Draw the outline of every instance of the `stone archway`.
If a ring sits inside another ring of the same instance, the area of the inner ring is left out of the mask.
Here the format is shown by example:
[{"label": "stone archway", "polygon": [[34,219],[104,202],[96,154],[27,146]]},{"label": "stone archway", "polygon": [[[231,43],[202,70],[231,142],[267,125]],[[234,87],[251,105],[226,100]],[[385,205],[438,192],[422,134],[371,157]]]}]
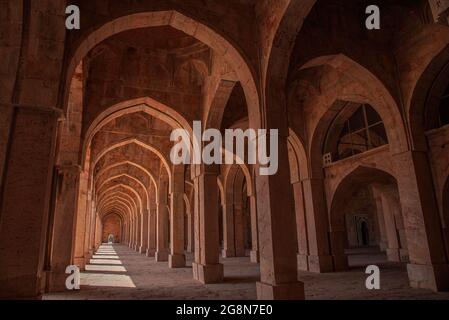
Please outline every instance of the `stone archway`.
[{"label": "stone archway", "polygon": [[[193,37],[207,45],[219,54],[222,55],[235,71],[244,89],[249,111],[250,123],[253,128],[259,128],[261,123],[261,117],[259,107],[259,97],[254,75],[251,69],[245,59],[236,47],[218,33],[205,25],[176,11],[163,11],[138,13],[121,17],[107,23],[95,30],[91,30],[87,37],[77,47],[72,54],[66,74],[66,88],[70,87],[74,71],[86,54],[102,41],[114,35],[124,31],[142,28],[161,26],[170,26],[187,34]],[[64,100],[67,107],[68,94],[66,94]]]},{"label": "stone archway", "polygon": [[[122,221],[120,216],[114,213],[110,213],[102,218],[102,242],[105,243],[120,243],[122,238]],[[112,239],[111,241],[111,237],[112,235]]]},{"label": "stone archway", "polygon": [[[349,267],[347,249],[355,249],[366,246],[386,250],[389,260],[398,262],[407,258],[408,250],[401,207],[396,179],[385,171],[368,167],[358,167],[343,178],[338,185],[332,196],[332,201],[329,209],[330,221],[330,233],[331,253],[333,258],[334,270],[343,270]],[[363,222],[368,229],[369,237],[366,244],[358,238],[362,236],[360,228]],[[381,234],[387,234],[388,243],[386,248],[380,248]]]}]

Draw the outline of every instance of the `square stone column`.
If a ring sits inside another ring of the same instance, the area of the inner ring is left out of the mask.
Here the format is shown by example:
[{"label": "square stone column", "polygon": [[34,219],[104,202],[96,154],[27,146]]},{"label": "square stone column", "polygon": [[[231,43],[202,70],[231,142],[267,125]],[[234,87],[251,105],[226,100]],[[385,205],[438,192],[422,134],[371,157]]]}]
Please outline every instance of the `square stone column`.
[{"label": "square stone column", "polygon": [[226,195],[226,201],[223,207],[223,247],[222,256],[225,258],[236,257],[235,246],[235,239],[234,218],[232,201],[232,195]]},{"label": "square stone column", "polygon": [[236,257],[245,257],[246,252],[245,247],[245,242],[244,235],[245,231],[244,228],[243,205],[240,199],[239,198],[240,202],[235,202],[233,207],[234,213],[234,219],[235,241],[235,249]]},{"label": "square stone column", "polygon": [[385,231],[387,239],[387,246],[386,250],[388,261],[397,262],[401,262],[400,253],[400,247],[395,219],[395,214],[393,208],[393,200],[378,188],[374,188],[378,194],[381,208],[380,209],[383,214],[383,218],[385,222]]},{"label": "square stone column", "polygon": [[131,217],[130,226],[130,240],[129,247],[132,248],[133,248],[135,241],[135,218],[133,217]]},{"label": "square stone column", "polygon": [[194,215],[190,207],[187,210],[188,215],[187,218],[187,252],[191,253],[194,252]]},{"label": "square stone column", "polygon": [[146,254],[149,257],[155,257],[156,249],[156,233],[157,227],[156,229],[157,223],[157,210],[152,204],[152,206],[149,212],[148,227],[148,248]]},{"label": "square stone column", "polygon": [[93,230],[95,222],[94,221],[94,212],[95,202],[93,198],[92,199],[92,195],[89,191],[88,196],[88,202],[87,207],[88,211],[86,215],[86,225],[85,240],[84,244],[85,250],[84,257],[85,255],[85,262],[86,264],[90,263],[90,259],[91,259],[94,252],[93,237],[94,232]]},{"label": "square stone column", "polygon": [[412,151],[394,155],[398,180],[398,186],[404,221],[410,261],[408,265],[408,274],[411,287],[430,289],[436,291],[449,290],[449,267],[444,246],[440,220],[431,172],[426,152]]},{"label": "square stone column", "polygon": [[67,276],[65,273],[67,266],[72,265],[73,261],[72,253],[75,245],[74,233],[76,222],[76,211],[78,196],[79,181],[81,170],[80,166],[59,166],[56,170],[58,175],[57,178],[57,186],[54,213],[51,242],[50,265],[50,270],[47,271],[47,290],[50,292],[62,292],[66,290],[65,283]]},{"label": "square stone column", "polygon": [[257,201],[255,195],[251,195],[249,198],[250,207],[251,225],[252,249],[250,255],[250,259],[252,263],[259,263],[260,259],[259,250],[258,229],[257,214]]},{"label": "square stone column", "polygon": [[173,170],[172,189],[170,203],[171,208],[170,213],[171,217],[170,222],[170,226],[171,230],[170,235],[171,239],[170,243],[169,268],[183,268],[186,264],[186,260],[184,252],[185,243],[184,215],[184,191],[185,177],[184,166],[180,165],[181,166],[174,166]]},{"label": "square stone column", "polygon": [[303,186],[299,179],[292,184],[293,188],[293,192],[295,204],[296,220],[297,227],[298,249],[298,270],[309,271],[309,249],[308,240],[307,223],[305,205],[304,201]]},{"label": "square stone column", "polygon": [[157,240],[155,257],[157,262],[167,262],[169,253],[168,242],[168,232],[169,228],[168,223],[168,207],[167,203],[168,191],[168,182],[165,180],[161,180],[159,184],[159,191],[157,207]]},{"label": "square stone column", "polygon": [[202,166],[198,173],[194,178],[195,200],[195,260],[192,266],[194,279],[206,284],[223,282],[223,265],[219,263],[219,250],[220,246],[219,239],[219,200],[217,179],[218,175],[218,168],[215,166]]},{"label": "square stone column", "polygon": [[142,214],[141,235],[141,243],[139,251],[142,254],[146,254],[148,249],[148,238],[149,234],[148,230],[149,222],[149,210],[144,208],[144,212]]},{"label": "square stone column", "polygon": [[309,271],[320,273],[333,271],[333,260],[330,254],[329,241],[328,235],[329,227],[326,203],[324,195],[324,187],[322,179],[307,179],[302,181],[306,213],[307,230],[309,254],[308,261]]},{"label": "square stone column", "polygon": [[[299,300],[304,299],[304,284],[298,281],[297,254],[296,220],[294,206],[294,200],[291,187],[287,143],[287,137],[280,137],[279,145],[278,172],[274,175],[268,176],[256,175],[257,209],[259,236],[260,264],[261,280],[257,284],[257,295],[259,300]],[[257,174],[261,173],[256,169]]]},{"label": "square stone column", "polygon": [[44,265],[49,219],[49,213],[54,163],[55,145],[58,113],[51,108],[45,109],[22,106],[15,106],[13,113],[9,141],[5,157],[7,169],[4,173],[0,199],[1,220],[0,231],[0,298],[36,298],[42,294],[42,282],[45,276]]},{"label": "square stone column", "polygon": [[75,237],[74,264],[78,266],[80,270],[84,270],[87,262],[88,264],[87,258],[85,254],[86,250],[86,242],[85,240],[88,229],[89,212],[88,207],[88,194],[87,190],[88,186],[88,171],[86,171],[81,173],[80,177],[78,199],[76,223],[75,232],[76,232]]},{"label": "square stone column", "polygon": [[143,220],[142,222],[143,217],[141,213],[138,213],[136,219],[137,222],[136,227],[136,243],[134,249],[135,251],[140,252],[140,248],[142,245],[142,228],[143,228],[142,224]]}]

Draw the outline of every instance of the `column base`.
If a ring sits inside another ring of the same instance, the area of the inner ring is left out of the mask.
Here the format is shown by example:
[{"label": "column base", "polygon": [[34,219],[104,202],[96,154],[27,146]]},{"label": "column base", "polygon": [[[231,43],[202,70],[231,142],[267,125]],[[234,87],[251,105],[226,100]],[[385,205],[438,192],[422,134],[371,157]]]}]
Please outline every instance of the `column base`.
[{"label": "column base", "polygon": [[210,265],[203,265],[195,263],[192,263],[193,275],[194,279],[204,284],[210,284],[219,283],[223,282],[224,274],[224,268],[222,264]]},{"label": "column base", "polygon": [[168,260],[168,252],[158,251],[155,254],[156,263],[157,262],[167,262]]},{"label": "column base", "polygon": [[414,288],[429,289],[437,292],[442,291],[449,291],[449,264],[429,265],[408,264],[407,267],[408,275],[411,287]]},{"label": "column base", "polygon": [[298,270],[305,271],[309,271],[308,255],[299,254],[297,256],[297,260]]},{"label": "column base", "polygon": [[155,257],[155,249],[147,249],[146,254],[147,257]]},{"label": "column base", "polygon": [[139,253],[142,254],[146,254],[147,250],[147,248],[142,246],[139,248]]},{"label": "column base", "polygon": [[169,255],[169,268],[182,268],[186,267],[186,260],[185,255]]},{"label": "column base", "polygon": [[260,263],[260,258],[259,251],[257,250],[252,250],[250,253],[250,261],[253,263]]},{"label": "column base", "polygon": [[283,284],[274,286],[260,282],[257,283],[257,296],[259,300],[305,300],[304,285],[303,283],[298,281],[298,282]]},{"label": "column base", "polygon": [[349,269],[349,264],[347,255],[334,255],[332,256],[333,260],[333,270],[331,270],[337,272],[340,271],[344,271]]},{"label": "column base", "polygon": [[328,255],[309,255],[308,258],[308,264],[309,270],[310,272],[319,273],[324,273],[333,272],[334,270],[334,260],[332,256]]},{"label": "column base", "polygon": [[229,258],[236,257],[236,255],[235,250],[225,249],[223,249],[222,252],[222,257],[225,258]]},{"label": "column base", "polygon": [[74,265],[78,266],[81,271],[85,271],[86,261],[84,257],[80,257],[76,258],[75,256],[74,261]]}]

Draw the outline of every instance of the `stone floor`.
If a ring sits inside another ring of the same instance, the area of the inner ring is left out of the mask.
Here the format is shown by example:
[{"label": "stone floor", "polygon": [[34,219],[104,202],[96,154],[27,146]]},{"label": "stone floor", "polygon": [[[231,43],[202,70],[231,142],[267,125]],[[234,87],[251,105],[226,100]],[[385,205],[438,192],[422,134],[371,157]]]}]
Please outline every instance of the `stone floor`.
[{"label": "stone floor", "polygon": [[[119,245],[103,245],[81,275],[81,291],[46,295],[44,299],[51,300],[70,299],[89,300],[118,299],[178,299],[182,300],[205,299],[224,299],[237,300],[256,299],[256,293],[255,283],[259,278],[259,266],[251,263],[248,258],[241,258],[223,259],[225,274],[225,280],[222,284],[208,285],[202,285],[192,279],[191,256],[188,257],[188,268],[180,269],[169,269],[166,263],[156,263],[153,259],[137,253],[125,246]],[[385,262],[385,257],[380,254],[357,252],[350,252],[351,271],[325,274],[300,273],[300,278],[305,284],[307,299],[315,300],[320,299],[449,299],[449,293],[435,293],[425,290],[409,289],[405,266]],[[360,265],[365,265],[368,261],[378,264],[381,269],[381,290],[375,291],[368,291],[365,287],[366,276],[363,269]]]}]

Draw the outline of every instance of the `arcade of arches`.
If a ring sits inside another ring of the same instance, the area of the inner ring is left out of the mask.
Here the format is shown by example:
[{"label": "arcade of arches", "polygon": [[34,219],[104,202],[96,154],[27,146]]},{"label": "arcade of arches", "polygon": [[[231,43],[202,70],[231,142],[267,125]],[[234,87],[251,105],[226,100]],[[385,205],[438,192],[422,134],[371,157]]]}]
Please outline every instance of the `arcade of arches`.
[{"label": "arcade of arches", "polygon": [[[301,299],[315,296],[314,281],[319,282],[325,292],[337,292],[334,297],[345,297],[334,274],[348,279],[362,275],[358,288],[364,286],[364,267],[376,262],[394,279],[402,279],[403,297],[442,294],[449,289],[449,26],[433,21],[428,0],[382,2],[382,30],[369,32],[365,27],[366,0],[227,0],[227,1],[172,1],[97,0],[69,2],[81,7],[82,30],[66,31],[64,13],[69,0],[0,1],[0,298],[39,298],[64,291],[67,265],[77,264],[83,272],[81,293],[101,269],[103,287],[106,267],[112,265],[112,274],[134,270],[134,277],[174,277],[163,282],[173,292],[190,280],[196,288],[222,285],[239,288],[239,281],[228,276],[237,269],[240,282],[252,287],[245,298]],[[202,121],[205,128],[279,129],[279,170],[275,176],[260,176],[256,165],[171,165],[170,135],[175,128],[191,129],[193,121]],[[140,276],[133,266],[118,265],[130,257],[146,268]],[[127,287],[140,287],[132,274]]]}]

